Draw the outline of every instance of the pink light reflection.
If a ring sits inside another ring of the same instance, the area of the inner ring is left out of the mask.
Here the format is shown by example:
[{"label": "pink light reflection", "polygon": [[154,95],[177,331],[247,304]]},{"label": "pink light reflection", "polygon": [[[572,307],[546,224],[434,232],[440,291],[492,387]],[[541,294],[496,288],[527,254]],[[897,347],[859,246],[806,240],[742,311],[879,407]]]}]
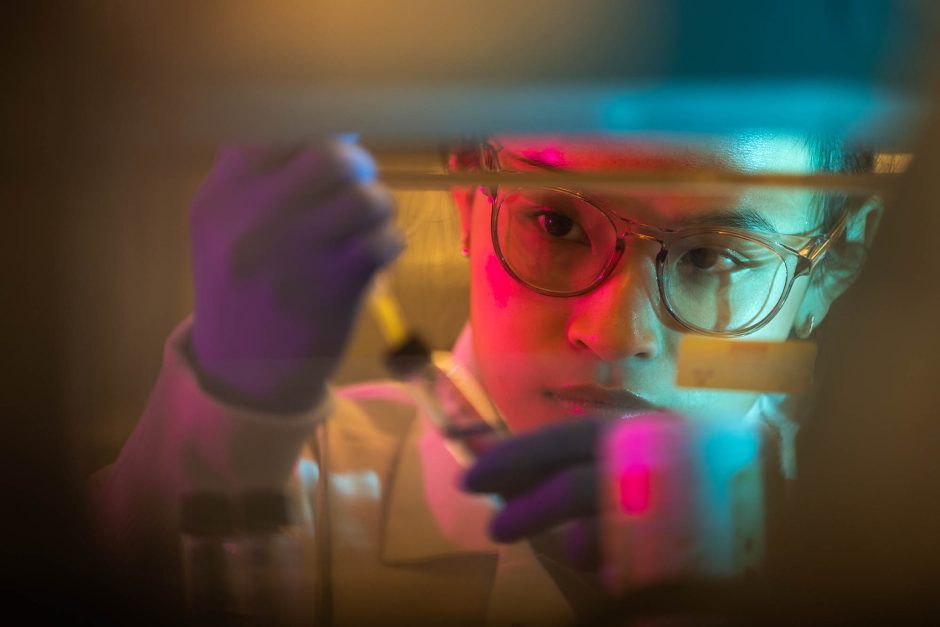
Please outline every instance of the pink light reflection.
[{"label": "pink light reflection", "polygon": [[563,152],[560,148],[551,146],[537,150],[523,150],[519,153],[526,159],[537,164],[550,167],[563,167],[567,165],[567,161]]},{"label": "pink light reflection", "polygon": [[623,512],[629,515],[639,515],[644,513],[650,508],[652,488],[650,468],[644,465],[636,465],[624,469],[619,478],[620,507]]}]

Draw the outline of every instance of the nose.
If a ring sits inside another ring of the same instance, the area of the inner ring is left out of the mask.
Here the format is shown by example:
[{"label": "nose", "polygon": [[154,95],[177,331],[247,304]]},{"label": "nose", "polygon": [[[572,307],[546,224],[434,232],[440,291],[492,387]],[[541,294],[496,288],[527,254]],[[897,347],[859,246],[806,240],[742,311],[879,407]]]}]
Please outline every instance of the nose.
[{"label": "nose", "polygon": [[663,330],[657,311],[658,295],[654,261],[646,254],[629,246],[617,267],[601,285],[587,294],[580,296],[568,323],[567,333],[569,342],[578,349],[590,351],[603,362],[612,363],[630,359],[651,360],[660,355],[663,349]]}]

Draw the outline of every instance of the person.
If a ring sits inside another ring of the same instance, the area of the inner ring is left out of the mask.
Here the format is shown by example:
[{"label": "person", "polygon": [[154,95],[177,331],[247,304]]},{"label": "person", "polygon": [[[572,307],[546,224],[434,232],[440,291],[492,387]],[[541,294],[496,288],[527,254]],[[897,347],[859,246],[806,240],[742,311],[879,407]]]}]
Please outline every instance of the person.
[{"label": "person", "polygon": [[[606,419],[656,411],[756,416],[782,429],[791,422],[785,398],[760,393],[680,388],[674,382],[679,341],[685,333],[772,340],[809,336],[856,275],[881,210],[878,200],[798,189],[749,188],[728,190],[509,188],[468,187],[453,190],[470,270],[470,320],[454,349],[454,359],[476,374],[515,437],[489,450],[466,475],[400,386],[385,382],[334,390],[328,385],[373,276],[393,261],[405,244],[393,221],[393,204],[365,150],[341,138],[288,149],[238,145],[224,147],[190,210],[195,313],[171,335],[148,407],[114,464],[97,477],[95,495],[100,529],[112,551],[134,565],[141,550],[174,573],[180,496],[200,489],[236,493],[261,487],[290,485],[300,517],[313,517],[316,541],[329,546],[316,562],[337,625],[397,621],[419,624],[552,624],[573,620],[575,600],[564,592],[564,575],[527,541],[549,528],[568,527],[571,562],[592,564],[596,427]],[[450,168],[538,171],[648,170],[652,169],[816,172],[865,170],[872,162],[828,142],[755,133],[702,145],[647,138],[498,137],[461,146],[450,153]],[[484,495],[493,491],[505,497],[501,507]]]}]

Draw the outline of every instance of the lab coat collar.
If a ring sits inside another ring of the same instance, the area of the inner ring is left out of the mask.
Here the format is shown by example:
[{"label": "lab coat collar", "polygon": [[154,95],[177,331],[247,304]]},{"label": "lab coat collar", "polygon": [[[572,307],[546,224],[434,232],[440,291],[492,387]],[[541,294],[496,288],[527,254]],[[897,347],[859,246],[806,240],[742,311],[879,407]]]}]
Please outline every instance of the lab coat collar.
[{"label": "lab coat collar", "polygon": [[[406,436],[389,480],[387,508],[385,512],[382,557],[387,564],[405,564],[458,556],[496,555],[499,547],[487,537],[486,529],[495,509],[489,498],[461,492],[458,487],[463,470],[444,445],[444,440],[419,410],[419,419],[414,421]],[[466,325],[455,346],[451,357],[476,375],[470,328]]]}]

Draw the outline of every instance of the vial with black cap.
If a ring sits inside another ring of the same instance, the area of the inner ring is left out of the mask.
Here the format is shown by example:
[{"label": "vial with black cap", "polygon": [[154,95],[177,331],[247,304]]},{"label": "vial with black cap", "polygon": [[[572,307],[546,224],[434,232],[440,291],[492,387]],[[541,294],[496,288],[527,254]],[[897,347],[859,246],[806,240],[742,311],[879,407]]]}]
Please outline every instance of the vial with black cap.
[{"label": "vial with black cap", "polygon": [[183,496],[181,503],[181,543],[184,596],[187,619],[191,625],[245,626],[249,624],[245,595],[247,587],[246,575],[237,535],[234,501],[228,494],[213,492],[195,492]]},{"label": "vial with black cap", "polygon": [[269,625],[273,627],[285,627],[304,624],[316,624],[315,593],[316,585],[304,587],[303,550],[300,536],[291,524],[287,497],[280,489],[258,489],[243,494],[241,500],[244,528],[239,541],[240,551],[243,556],[249,590],[247,597],[251,614],[259,625]]}]

